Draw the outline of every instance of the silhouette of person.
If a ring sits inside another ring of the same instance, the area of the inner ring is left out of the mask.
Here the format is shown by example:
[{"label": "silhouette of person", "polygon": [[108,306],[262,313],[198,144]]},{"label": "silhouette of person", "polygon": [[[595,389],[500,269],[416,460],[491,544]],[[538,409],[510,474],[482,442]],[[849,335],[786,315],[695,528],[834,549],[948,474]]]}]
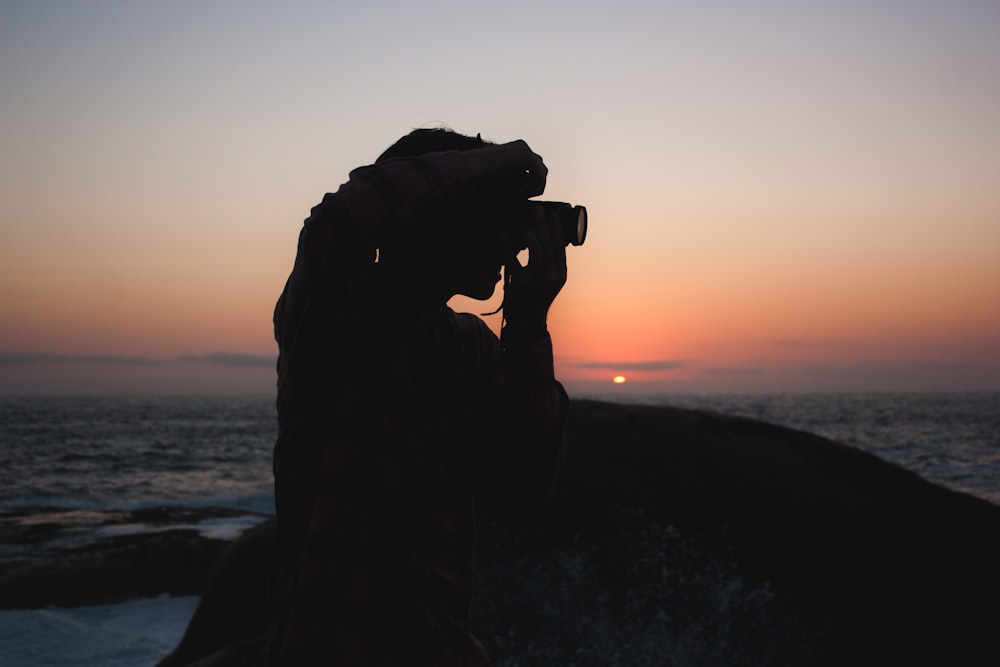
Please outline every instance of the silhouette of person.
[{"label": "silhouette of person", "polygon": [[[277,407],[280,430],[273,454],[277,529],[269,582],[267,648],[269,664],[487,666],[486,652],[470,632],[474,518],[477,505],[528,511],[553,493],[565,456],[566,393],[554,376],[551,340],[546,327],[547,310],[567,279],[565,245],[556,216],[537,210],[512,218],[510,204],[542,193],[548,170],[524,141],[492,144],[445,129],[417,130],[396,142],[372,165],[352,170],[348,181],[314,207],[301,232],[294,267],[275,308],[274,323],[279,350]],[[500,280],[504,266],[504,325],[499,339],[477,316],[452,311],[446,304],[455,293],[487,300]],[[530,252],[526,265],[519,264],[507,238],[513,224]]]}]

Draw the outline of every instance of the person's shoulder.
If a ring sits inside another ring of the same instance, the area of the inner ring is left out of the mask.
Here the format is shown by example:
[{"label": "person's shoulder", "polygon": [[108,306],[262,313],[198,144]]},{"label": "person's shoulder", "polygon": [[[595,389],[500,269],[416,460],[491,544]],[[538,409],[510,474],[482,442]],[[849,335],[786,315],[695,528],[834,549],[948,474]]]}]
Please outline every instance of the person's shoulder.
[{"label": "person's shoulder", "polygon": [[471,313],[465,312],[455,312],[448,306],[448,316],[452,321],[457,330],[460,334],[477,335],[487,335],[496,339],[496,336],[484,321],[479,317]]},{"label": "person's shoulder", "polygon": [[456,312],[448,308],[446,315],[452,324],[452,329],[460,343],[462,349],[481,361],[492,359],[499,354],[500,346],[499,338],[482,319],[472,313],[462,312]]}]

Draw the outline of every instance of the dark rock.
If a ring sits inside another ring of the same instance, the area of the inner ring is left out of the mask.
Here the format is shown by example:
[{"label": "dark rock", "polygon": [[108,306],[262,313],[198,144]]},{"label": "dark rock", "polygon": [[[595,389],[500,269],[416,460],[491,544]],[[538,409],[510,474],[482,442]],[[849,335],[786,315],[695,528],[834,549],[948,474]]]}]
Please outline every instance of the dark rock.
[{"label": "dark rock", "polygon": [[265,626],[265,605],[267,561],[274,534],[274,520],[264,522],[246,532],[228,548],[210,572],[202,597],[179,645],[158,667],[176,667],[204,660],[204,665],[234,665],[249,661],[248,656],[261,656]]},{"label": "dark rock", "polygon": [[229,545],[226,541],[205,539],[193,530],[172,530],[154,534],[121,536],[66,550],[57,555],[22,560],[19,564],[10,566],[0,577],[0,597],[5,608],[35,608],[47,606],[77,606],[114,603],[137,597],[152,597],[160,594],[187,595],[199,593],[205,586],[205,573]]},{"label": "dark rock", "polygon": [[814,435],[746,419],[669,408],[625,406],[576,401],[569,433],[573,451],[559,497],[535,529],[541,533],[569,526],[599,543],[611,526],[623,524],[616,507],[636,508],[694,538],[710,553],[730,558],[748,585],[765,583],[811,617],[829,619],[827,643],[833,660],[848,663],[940,659],[941,664],[1000,657],[992,637],[1000,617],[995,601],[1000,595],[1000,508],[981,500],[944,489],[869,454]]},{"label": "dark rock", "polygon": [[246,516],[247,512],[217,508],[160,507],[126,511],[99,511],[52,508],[34,508],[0,513],[0,544],[5,545],[0,558],[0,609],[25,609],[52,606],[76,606],[115,603],[138,597],[199,594],[204,590],[208,571],[230,545],[230,541],[206,537],[190,526],[206,518]]}]

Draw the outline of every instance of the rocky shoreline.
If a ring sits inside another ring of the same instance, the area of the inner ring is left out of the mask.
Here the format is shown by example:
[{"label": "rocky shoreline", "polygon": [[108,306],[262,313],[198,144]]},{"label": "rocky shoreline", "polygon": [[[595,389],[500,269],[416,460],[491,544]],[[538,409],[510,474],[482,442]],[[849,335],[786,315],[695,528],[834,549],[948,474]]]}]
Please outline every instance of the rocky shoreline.
[{"label": "rocky shoreline", "polygon": [[[1000,507],[945,489],[864,452],[810,434],[752,420],[691,410],[573,401],[569,432],[570,456],[560,492],[544,511],[528,521],[484,516],[479,531],[479,582],[475,605],[476,633],[501,664],[672,664],[998,664],[1000,653],[993,636],[1000,623]],[[91,516],[87,520],[111,527],[142,525],[149,530],[66,543],[67,519],[55,512],[48,523],[30,511],[0,513],[0,604],[4,609],[93,604],[161,594],[204,594],[180,647],[162,665],[227,664],[221,654],[205,662],[213,651],[255,652],[262,625],[263,578],[270,524],[260,524],[235,543],[206,535],[199,525],[228,511],[217,508],[156,508]]]},{"label": "rocky shoreline", "polygon": [[211,530],[212,522],[226,521],[238,528],[265,521],[269,517],[221,507],[155,507],[132,510],[101,511],[72,508],[26,508],[0,511],[0,609],[30,609],[57,606],[69,607],[115,603],[138,597],[199,594],[204,590],[207,574],[239,532]]}]

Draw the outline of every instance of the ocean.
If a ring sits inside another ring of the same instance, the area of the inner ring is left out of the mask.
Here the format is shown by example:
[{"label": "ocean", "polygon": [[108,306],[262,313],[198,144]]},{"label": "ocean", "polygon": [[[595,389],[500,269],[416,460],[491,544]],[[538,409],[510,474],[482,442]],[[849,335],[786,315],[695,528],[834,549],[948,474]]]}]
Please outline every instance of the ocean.
[{"label": "ocean", "polygon": [[[164,526],[134,522],[109,526],[99,518],[110,512],[170,506],[198,509],[189,525],[207,536],[232,537],[273,511],[270,460],[276,429],[272,396],[7,397],[0,397],[0,520],[22,527],[57,515],[61,527],[42,548],[58,549],[129,532],[162,530]],[[753,394],[588,396],[600,399],[700,409],[749,417],[816,433],[859,448],[911,470],[933,482],[1000,504],[1000,393]],[[70,664],[112,667],[154,664],[177,644],[198,598],[163,596],[110,605],[22,610],[10,609],[0,599],[0,664],[33,667]],[[0,558],[25,555],[25,544],[0,542]]]}]

